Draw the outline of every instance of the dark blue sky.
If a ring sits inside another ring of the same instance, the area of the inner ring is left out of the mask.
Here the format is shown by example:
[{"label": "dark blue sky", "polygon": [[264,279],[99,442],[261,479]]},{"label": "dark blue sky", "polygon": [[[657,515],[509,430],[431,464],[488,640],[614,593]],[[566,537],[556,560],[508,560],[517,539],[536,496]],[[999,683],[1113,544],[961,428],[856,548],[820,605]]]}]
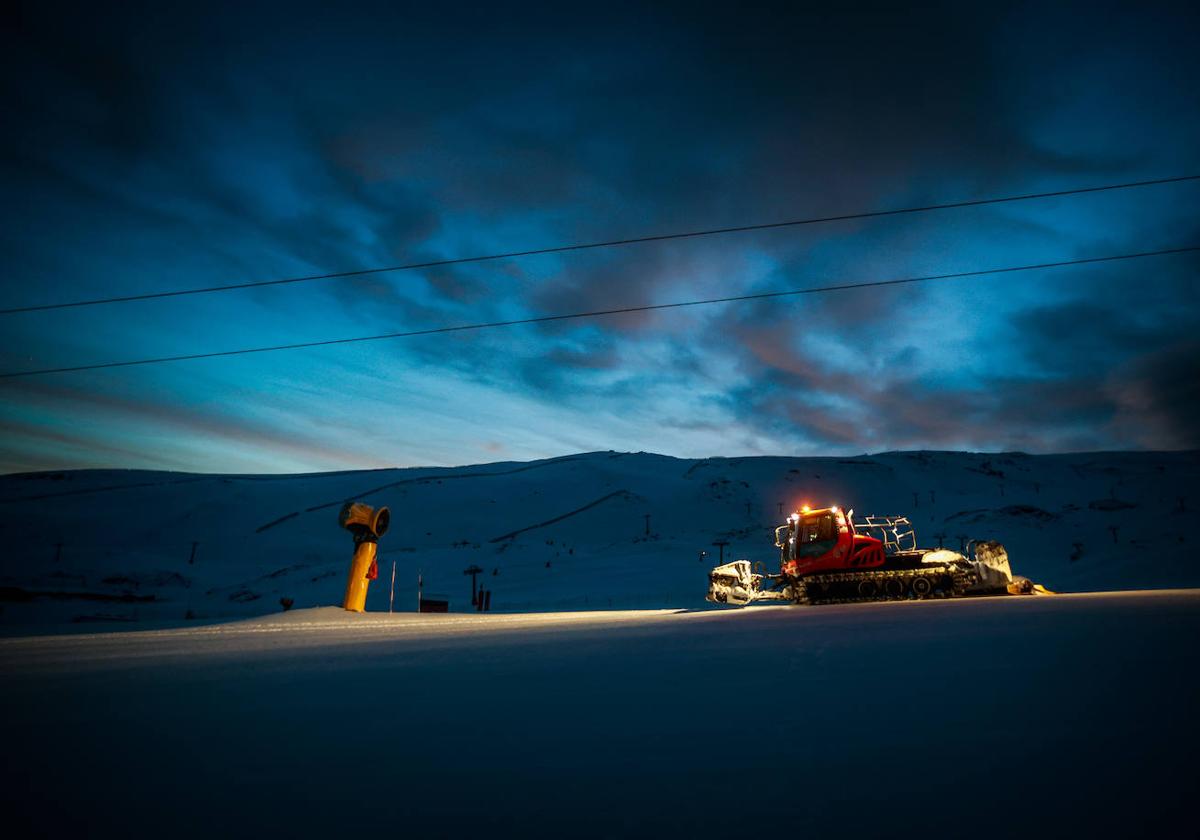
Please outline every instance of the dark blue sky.
[{"label": "dark blue sky", "polygon": [[[815,5],[544,9],[385,4],[196,6],[190,13],[147,3],[86,11],[39,2],[5,20],[2,246],[4,306],[265,279],[584,241],[1200,173],[1200,29],[1194,7],[1130,4]],[[222,471],[292,471],[522,459],[593,449],[650,450],[676,455],[837,454],[900,448],[1063,450],[1200,446],[1198,259],[1193,254],[1116,264],[290,352],[2,381],[0,470],[116,466]],[[1200,186],[1194,183],[1042,201],[74,310],[1,316],[3,371],[321,339],[546,314],[1200,244]]]}]

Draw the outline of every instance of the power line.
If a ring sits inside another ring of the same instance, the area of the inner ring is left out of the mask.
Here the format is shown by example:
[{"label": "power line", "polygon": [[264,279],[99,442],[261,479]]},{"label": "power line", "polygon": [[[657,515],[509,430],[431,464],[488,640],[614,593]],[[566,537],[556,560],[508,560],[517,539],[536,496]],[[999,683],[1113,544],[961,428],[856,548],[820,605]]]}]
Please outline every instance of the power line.
[{"label": "power line", "polygon": [[298,283],[421,269],[628,245],[856,220],[1033,200],[1200,180],[1199,174],[1080,188],[963,201],[877,211],[872,211],[694,231],[662,234],[475,256],[454,258],[280,279],[92,299],[0,309],[1,315],[130,302]]},{"label": "power line", "polygon": [[972,271],[833,285],[803,289],[759,293],[689,301],[646,305],[500,321],[431,328],[419,330],[251,348],[82,365],[78,366],[0,373],[0,379],[94,370],[299,349],[494,328],[649,311],[764,299],[952,279],[1098,263],[1200,251],[1200,245],[1176,248],[988,269]]}]

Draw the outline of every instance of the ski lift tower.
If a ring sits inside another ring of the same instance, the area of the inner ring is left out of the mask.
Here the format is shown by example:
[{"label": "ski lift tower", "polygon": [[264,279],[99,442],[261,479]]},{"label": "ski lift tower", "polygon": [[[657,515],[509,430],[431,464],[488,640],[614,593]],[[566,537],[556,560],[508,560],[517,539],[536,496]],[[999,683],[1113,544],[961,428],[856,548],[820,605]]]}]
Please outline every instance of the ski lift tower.
[{"label": "ski lift tower", "polygon": [[473,606],[477,605],[477,590],[476,586],[477,576],[485,570],[473,564],[464,570],[463,574],[471,576],[472,589],[471,604]]}]

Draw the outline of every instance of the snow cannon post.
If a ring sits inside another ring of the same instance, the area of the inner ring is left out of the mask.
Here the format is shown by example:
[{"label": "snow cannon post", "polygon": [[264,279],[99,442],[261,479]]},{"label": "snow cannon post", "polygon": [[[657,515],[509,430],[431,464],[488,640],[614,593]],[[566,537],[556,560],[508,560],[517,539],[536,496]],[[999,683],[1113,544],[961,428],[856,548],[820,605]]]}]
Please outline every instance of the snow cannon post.
[{"label": "snow cannon post", "polygon": [[351,561],[343,604],[343,608],[349,611],[363,612],[369,584],[378,574],[376,559],[378,539],[387,532],[390,521],[390,514],[387,507],[374,508],[361,502],[346,502],[339,514],[339,525],[351,532],[354,540],[355,550]]}]

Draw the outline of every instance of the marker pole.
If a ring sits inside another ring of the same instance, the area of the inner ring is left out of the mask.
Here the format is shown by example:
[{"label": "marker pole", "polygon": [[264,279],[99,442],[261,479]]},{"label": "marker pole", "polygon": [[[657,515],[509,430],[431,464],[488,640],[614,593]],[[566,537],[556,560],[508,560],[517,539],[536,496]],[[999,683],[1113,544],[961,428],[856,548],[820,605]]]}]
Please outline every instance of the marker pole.
[{"label": "marker pole", "polygon": [[391,577],[391,587],[389,599],[389,613],[393,613],[394,601],[395,577],[396,575],[396,562],[394,559]]}]

